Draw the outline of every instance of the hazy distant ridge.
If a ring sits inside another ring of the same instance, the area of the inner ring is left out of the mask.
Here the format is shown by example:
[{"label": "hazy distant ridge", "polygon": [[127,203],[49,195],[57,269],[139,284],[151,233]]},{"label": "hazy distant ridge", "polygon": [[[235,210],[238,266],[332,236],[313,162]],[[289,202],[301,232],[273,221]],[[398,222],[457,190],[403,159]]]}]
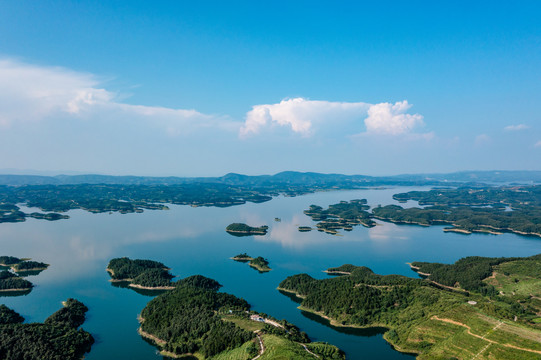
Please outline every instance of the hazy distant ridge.
[{"label": "hazy distant ridge", "polygon": [[230,185],[258,186],[276,184],[301,184],[306,185],[352,183],[371,185],[380,184],[439,184],[443,182],[499,182],[508,183],[512,182],[525,183],[541,182],[541,171],[465,171],[446,174],[410,174],[380,177],[361,175],[327,174],[308,172],[285,171],[272,175],[261,175],[255,176],[232,173],[219,177],[157,177],[135,176],[119,176],[90,174],[84,175],[63,175],[51,176],[29,175],[0,175],[0,185],[52,185],[75,184],[120,184],[133,185],[137,184],[144,185],[171,185],[201,183],[218,183]]}]

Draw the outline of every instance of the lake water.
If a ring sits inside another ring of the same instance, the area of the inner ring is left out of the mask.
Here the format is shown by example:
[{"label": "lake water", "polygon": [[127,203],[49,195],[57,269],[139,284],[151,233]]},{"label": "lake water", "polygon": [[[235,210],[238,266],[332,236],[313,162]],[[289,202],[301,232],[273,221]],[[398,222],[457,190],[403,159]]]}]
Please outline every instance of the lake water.
[{"label": "lake water", "polygon": [[[298,310],[296,300],[275,290],[279,283],[288,276],[304,272],[318,278],[326,277],[322,270],[347,263],[367,266],[377,273],[416,276],[405,263],[409,261],[453,262],[464,256],[527,256],[541,253],[541,239],[510,234],[497,235],[443,233],[443,226],[423,227],[385,223],[370,229],[358,226],[351,232],[340,231],[342,236],[334,236],[315,231],[302,233],[296,227],[316,225],[302,211],[312,204],[326,206],[344,200],[367,198],[370,206],[397,203],[391,199],[394,193],[427,188],[396,188],[392,189],[324,192],[295,197],[278,197],[269,202],[224,208],[177,206],[172,205],[170,211],[146,211],[141,214],[92,214],[81,210],[69,211],[70,219],[51,222],[31,219],[23,223],[0,223],[0,255],[27,257],[51,264],[48,270],[29,278],[36,286],[27,296],[0,297],[0,301],[23,315],[27,322],[40,322],[62,306],[60,302],[72,296],[90,307],[83,328],[92,333],[96,340],[86,360],[125,359],[160,359],[155,347],[143,340],[137,333],[137,316],[152,296],[113,286],[105,269],[110,259],[116,257],[145,258],[160,261],[172,268],[171,272],[181,278],[195,274],[201,274],[215,279],[225,286],[221,290],[245,298],[256,311],[267,313],[279,319],[284,318],[300,327],[315,341],[326,341],[338,346],[345,351],[349,359],[403,359],[412,357],[393,350],[382,338],[382,329],[356,330],[331,327],[322,319]],[[267,236],[233,237],[223,230],[231,222],[242,222],[252,225],[270,225]],[[268,258],[273,271],[262,274],[244,264],[228,259],[241,252]],[[404,206],[415,206],[416,202],[409,202]],[[281,223],[273,220],[281,217]]]}]

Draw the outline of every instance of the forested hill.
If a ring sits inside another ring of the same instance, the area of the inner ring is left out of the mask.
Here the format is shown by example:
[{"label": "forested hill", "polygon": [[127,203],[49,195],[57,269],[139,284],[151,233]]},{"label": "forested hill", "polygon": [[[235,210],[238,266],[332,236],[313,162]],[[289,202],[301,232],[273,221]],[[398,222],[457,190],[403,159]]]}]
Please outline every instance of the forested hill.
[{"label": "forested hill", "polygon": [[84,304],[74,299],[68,299],[62,308],[46,319],[44,323],[21,323],[25,320],[17,313],[4,305],[0,305],[0,359],[49,360],[78,360],[82,358],[85,352],[89,352],[94,340],[91,334],[79,328],[85,322],[85,313],[89,310]]},{"label": "forested hill", "polygon": [[227,293],[217,292],[221,285],[214,280],[200,275],[194,275],[179,281],[175,289],[159,296],[150,301],[141,313],[141,325],[140,334],[154,341],[162,350],[163,355],[177,357],[187,354],[192,354],[199,359],[253,359],[260,353],[263,359],[314,359],[314,355],[321,360],[344,359],[344,353],[333,345],[322,343],[312,343],[306,334],[285,320],[279,321],[264,314],[250,312],[250,305],[244,300]]},{"label": "forested hill", "polygon": [[417,271],[429,273],[428,279],[415,279],[403,276],[374,274],[369,268],[350,265],[327,269],[329,273],[342,276],[317,280],[305,273],[288,277],[279,286],[280,290],[294,293],[302,297],[300,309],[326,317],[336,326],[371,327],[380,325],[389,329],[383,336],[398,349],[419,354],[419,359],[470,359],[483,352],[477,359],[541,359],[541,254],[526,258],[496,258],[468,257],[451,264],[417,262],[411,263]]}]

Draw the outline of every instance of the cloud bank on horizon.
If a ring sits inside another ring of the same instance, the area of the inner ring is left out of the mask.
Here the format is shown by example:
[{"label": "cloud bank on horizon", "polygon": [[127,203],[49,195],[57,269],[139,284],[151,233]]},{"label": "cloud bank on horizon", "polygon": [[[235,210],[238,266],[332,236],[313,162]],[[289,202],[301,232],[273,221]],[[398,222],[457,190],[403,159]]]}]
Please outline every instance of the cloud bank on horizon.
[{"label": "cloud bank on horizon", "polygon": [[[390,135],[394,136],[407,134],[424,125],[423,115],[406,113],[412,107],[406,100],[392,104],[387,102],[376,104],[361,102],[337,102],[299,98],[287,99],[275,104],[255,105],[246,115],[244,123],[232,119],[228,116],[205,114],[192,109],[175,109],[163,107],[127,104],[119,101],[120,95],[102,88],[102,83],[96,76],[59,67],[50,67],[33,65],[9,59],[0,59],[0,126],[7,128],[15,124],[25,124],[57,118],[118,121],[128,118],[132,124],[139,121],[152,128],[159,127],[169,135],[176,136],[190,134],[199,129],[218,128],[231,133],[238,132],[240,138],[267,134],[276,127],[286,128],[304,137],[308,137],[345,124],[351,125],[343,136],[362,134],[375,135]],[[366,131],[362,132],[363,119]]]},{"label": "cloud bank on horizon", "polygon": [[[367,173],[385,163],[390,173],[421,171],[429,161],[435,170],[446,165],[440,160],[450,156],[470,161],[472,151],[491,153],[499,141],[496,133],[483,129],[476,138],[466,132],[464,137],[445,138],[426,131],[423,115],[411,111],[413,105],[406,101],[373,103],[312,100],[300,97],[288,98],[276,103],[253,105],[242,120],[221,114],[208,114],[192,109],[181,109],[128,103],[123,95],[106,88],[107,81],[92,74],[74,71],[66,68],[35,65],[12,59],[0,59],[0,152],[14,155],[3,157],[0,168],[96,172],[117,174],[182,175],[216,175],[228,172],[246,172],[246,163],[254,174],[288,170],[354,173]],[[514,124],[504,128],[508,140],[522,146],[519,134],[529,135],[526,124]],[[541,147],[541,141],[529,143],[529,149]]]},{"label": "cloud bank on horizon", "polygon": [[96,76],[59,67],[49,67],[32,65],[8,59],[0,59],[0,127],[7,128],[19,124],[29,125],[35,122],[61,118],[68,118],[74,120],[119,121],[128,119],[131,124],[138,122],[147,122],[146,126],[154,127],[158,126],[169,135],[177,135],[188,134],[199,128],[220,127],[226,129],[232,126],[231,121],[223,117],[207,115],[191,109],[176,109],[154,106],[135,105],[119,102],[119,95],[100,87],[101,83]]}]

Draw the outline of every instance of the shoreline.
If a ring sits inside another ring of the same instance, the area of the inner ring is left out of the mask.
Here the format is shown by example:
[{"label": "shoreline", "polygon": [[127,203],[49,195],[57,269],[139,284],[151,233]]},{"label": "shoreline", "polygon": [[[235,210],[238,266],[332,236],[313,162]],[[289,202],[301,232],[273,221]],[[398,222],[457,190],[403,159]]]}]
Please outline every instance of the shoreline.
[{"label": "shoreline", "polygon": [[173,286],[166,286],[152,287],[148,287],[136,284],[131,283],[127,286],[139,289],[150,290],[173,290],[177,287]]},{"label": "shoreline", "polygon": [[419,354],[421,353],[413,350],[407,350],[400,347],[389,340],[386,336],[387,332],[393,328],[385,324],[379,323],[375,323],[368,325],[360,326],[362,325],[343,324],[339,323],[336,319],[331,318],[320,312],[301,306],[296,307],[302,311],[305,311],[313,314],[325,319],[329,321],[330,325],[336,327],[348,328],[359,329],[383,328],[388,330],[382,334],[383,339],[395,350],[401,353],[406,354]]},{"label": "shoreline", "polygon": [[268,272],[272,270],[270,267],[264,268],[259,265],[249,263],[248,265],[256,269],[261,272]]},{"label": "shoreline", "polygon": [[541,237],[541,233],[525,232],[509,228],[498,228],[493,226],[487,225],[479,225],[480,229],[467,230],[455,227],[458,226],[450,222],[442,220],[438,220],[437,223],[429,224],[424,224],[416,222],[402,221],[395,220],[388,218],[373,216],[376,219],[383,221],[388,222],[399,225],[417,225],[421,226],[428,227],[436,225],[449,225],[453,227],[443,229],[444,232],[451,232],[467,234],[468,235],[474,233],[487,233],[495,235],[501,235],[506,232],[526,236],[530,236]]},{"label": "shoreline", "polygon": [[225,231],[231,234],[239,234],[256,235],[266,235],[267,233],[267,231],[245,231],[227,230]]},{"label": "shoreline", "polygon": [[[128,286],[129,287],[145,290],[171,290],[175,289],[175,286],[166,286],[150,287],[144,286],[137,284],[133,284],[133,279],[125,278],[127,279],[109,279],[109,282],[125,282],[129,283]],[[114,277],[114,271],[109,268],[106,268],[106,271],[110,273],[112,277],[113,275]]]},{"label": "shoreline", "polygon": [[49,266],[41,268],[22,269],[15,269],[15,267],[11,267],[12,270],[18,273],[24,272],[37,271],[43,271],[49,268],[47,267]]},{"label": "shoreline", "polygon": [[0,289],[0,292],[23,292],[28,291],[33,289],[33,286],[29,288],[25,288],[9,289]]},{"label": "shoreline", "polygon": [[297,297],[301,299],[303,299],[307,297],[304,295],[302,295],[292,290],[287,289],[279,287],[277,287],[277,290],[292,294],[293,294]]},{"label": "shoreline", "polygon": [[[149,333],[144,331],[141,326],[140,326],[137,331],[139,335],[145,338],[153,341],[156,345],[156,346],[160,347],[160,351],[159,352],[161,355],[173,358],[181,358],[187,356],[194,356],[194,355],[190,353],[182,354],[179,355],[165,350],[163,348],[167,343],[167,341],[161,339]],[[138,319],[138,320],[141,324],[144,322],[144,318],[142,318],[139,314]]]},{"label": "shoreline", "polygon": [[250,261],[255,259],[251,257],[250,257],[230,257],[231,260],[245,262]]},{"label": "shoreline", "polygon": [[432,274],[426,273],[425,273],[418,271],[420,268],[416,266],[412,265],[412,263],[408,262],[405,263],[408,264],[410,266],[411,270],[415,271],[419,275],[427,277],[431,275]]},{"label": "shoreline", "polygon": [[322,272],[326,273],[330,275],[336,274],[341,275],[351,275],[351,272],[339,271],[335,271],[323,270]]}]

